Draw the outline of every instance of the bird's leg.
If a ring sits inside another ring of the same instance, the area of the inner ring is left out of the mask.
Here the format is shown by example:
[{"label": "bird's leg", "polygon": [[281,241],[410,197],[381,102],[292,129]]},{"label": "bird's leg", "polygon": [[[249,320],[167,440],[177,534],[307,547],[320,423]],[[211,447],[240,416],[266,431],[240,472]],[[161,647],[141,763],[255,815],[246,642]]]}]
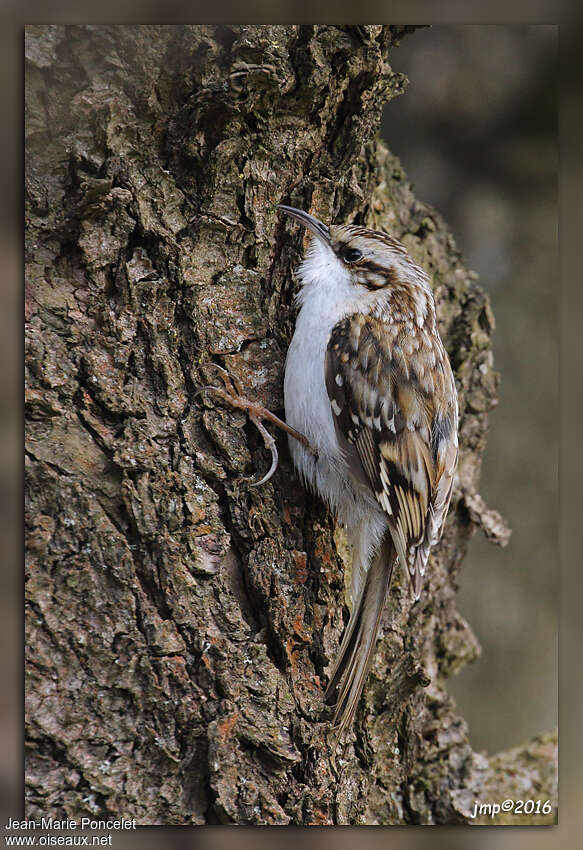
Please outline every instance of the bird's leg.
[{"label": "bird's leg", "polygon": [[216,394],[224,403],[233,408],[245,411],[262,436],[265,445],[272,453],[272,463],[270,469],[260,481],[254,483],[253,486],[259,486],[267,482],[273,475],[277,468],[278,462],[278,454],[275,440],[263,425],[263,419],[277,426],[302,444],[317,458],[318,453],[304,435],[287,424],[266,408],[259,404],[248,400],[243,394],[240,383],[236,377],[232,376],[218,364],[205,364],[214,367],[218,372],[225,387],[205,386],[202,391],[210,391]]}]

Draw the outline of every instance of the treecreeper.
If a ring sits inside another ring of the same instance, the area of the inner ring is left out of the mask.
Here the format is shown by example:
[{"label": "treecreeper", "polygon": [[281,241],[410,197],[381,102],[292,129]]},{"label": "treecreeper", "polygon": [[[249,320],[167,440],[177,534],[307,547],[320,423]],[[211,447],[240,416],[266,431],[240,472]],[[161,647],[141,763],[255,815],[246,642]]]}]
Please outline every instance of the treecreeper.
[{"label": "treecreeper", "polygon": [[458,401],[452,369],[438,331],[434,299],[427,274],[412,259],[402,244],[388,234],[354,225],[326,225],[307,212],[282,204],[277,208],[307,228],[311,235],[310,246],[296,273],[301,286],[296,298],[299,311],[285,366],[284,393],[286,423],[248,399],[226,379],[226,390],[212,387],[225,401],[248,412],[272,452],[272,466],[260,484],[269,479],[278,465],[275,442],[262,423],[265,419],[287,431],[292,459],[303,482],[325,500],[345,528],[352,553],[352,612],[337,657],[331,668],[325,698],[334,708],[333,723],[339,739],[351,724],[372,660],[382,612],[396,561],[406,570],[415,601],[420,597],[431,547],[440,539],[449,505],[458,456]]}]

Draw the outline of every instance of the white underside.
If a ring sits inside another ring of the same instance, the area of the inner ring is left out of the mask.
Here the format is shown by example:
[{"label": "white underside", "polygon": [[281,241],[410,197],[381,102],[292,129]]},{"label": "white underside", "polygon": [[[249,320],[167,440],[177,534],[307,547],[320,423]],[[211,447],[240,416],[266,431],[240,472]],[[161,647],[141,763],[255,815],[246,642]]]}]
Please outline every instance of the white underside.
[{"label": "white underside", "polygon": [[[362,297],[351,282],[347,273],[326,247],[314,239],[307,255],[298,272],[303,285],[298,297],[301,308],[296,321],[296,328],[287,354],[284,385],[286,422],[305,435],[318,452],[318,460],[296,440],[289,438],[290,451],[295,465],[304,482],[315,490],[330,506],[347,530],[349,539],[355,547],[353,568],[358,573],[366,569],[371,555],[387,528],[386,518],[372,492],[354,479],[344,458],[337,440],[330,402],[325,384],[325,356],[332,329],[340,320],[362,309]],[[354,574],[353,586],[361,583]]]}]

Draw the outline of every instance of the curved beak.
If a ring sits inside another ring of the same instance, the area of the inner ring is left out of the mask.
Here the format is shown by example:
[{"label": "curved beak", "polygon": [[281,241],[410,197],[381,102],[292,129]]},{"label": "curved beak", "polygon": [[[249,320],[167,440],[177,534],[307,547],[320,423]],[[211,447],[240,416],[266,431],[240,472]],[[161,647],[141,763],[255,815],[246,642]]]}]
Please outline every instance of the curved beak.
[{"label": "curved beak", "polygon": [[330,239],[329,228],[316,218],[308,213],[303,211],[280,203],[277,208],[292,217],[311,232],[328,246],[330,246]]}]

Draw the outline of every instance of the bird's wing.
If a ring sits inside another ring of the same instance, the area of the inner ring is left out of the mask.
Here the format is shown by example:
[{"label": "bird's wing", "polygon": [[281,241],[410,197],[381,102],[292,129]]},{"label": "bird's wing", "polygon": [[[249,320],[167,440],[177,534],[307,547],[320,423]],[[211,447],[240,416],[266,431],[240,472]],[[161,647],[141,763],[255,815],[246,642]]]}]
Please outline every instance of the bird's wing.
[{"label": "bird's wing", "polygon": [[453,379],[447,357],[439,339],[423,333],[414,338],[403,326],[390,325],[375,317],[357,313],[341,321],[333,328],[326,353],[326,384],[338,436],[353,476],[370,487],[387,516],[396,551],[410,578],[415,598],[419,597],[429,550],[440,534],[449,503],[457,456],[457,409]]}]

